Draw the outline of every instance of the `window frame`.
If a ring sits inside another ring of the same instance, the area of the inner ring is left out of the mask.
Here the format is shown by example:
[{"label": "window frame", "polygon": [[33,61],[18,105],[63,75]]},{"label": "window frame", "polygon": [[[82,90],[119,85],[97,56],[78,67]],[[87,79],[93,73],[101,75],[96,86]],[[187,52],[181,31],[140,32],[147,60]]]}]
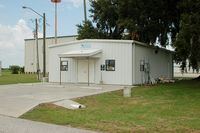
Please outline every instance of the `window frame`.
[{"label": "window frame", "polygon": [[[64,61],[60,61],[60,71],[68,71],[68,61]],[[63,65],[63,63],[65,63],[66,62],[66,65]]]},{"label": "window frame", "polygon": [[[105,65],[106,69],[104,70],[109,71],[116,71],[116,60],[114,59],[108,59],[106,60],[105,61]],[[114,61],[114,66],[109,66],[112,64],[111,61]],[[113,69],[108,69],[109,67],[113,67]]]}]

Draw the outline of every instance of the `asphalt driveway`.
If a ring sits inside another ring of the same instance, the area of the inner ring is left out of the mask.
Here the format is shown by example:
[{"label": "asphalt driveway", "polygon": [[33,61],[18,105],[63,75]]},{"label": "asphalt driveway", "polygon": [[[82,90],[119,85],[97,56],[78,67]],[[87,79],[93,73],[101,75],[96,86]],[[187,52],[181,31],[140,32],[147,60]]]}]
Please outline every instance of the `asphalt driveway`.
[{"label": "asphalt driveway", "polygon": [[94,85],[89,87],[86,85],[76,85],[70,84],[59,86],[61,85],[55,84],[50,84],[46,83],[48,84],[28,84],[8,85],[4,85],[0,86],[0,114],[3,115],[7,116],[18,117],[33,108],[39,104],[44,103],[57,101],[66,99],[70,99],[80,97],[86,96],[103,93],[106,92],[118,90],[123,88],[123,86],[96,86]]}]

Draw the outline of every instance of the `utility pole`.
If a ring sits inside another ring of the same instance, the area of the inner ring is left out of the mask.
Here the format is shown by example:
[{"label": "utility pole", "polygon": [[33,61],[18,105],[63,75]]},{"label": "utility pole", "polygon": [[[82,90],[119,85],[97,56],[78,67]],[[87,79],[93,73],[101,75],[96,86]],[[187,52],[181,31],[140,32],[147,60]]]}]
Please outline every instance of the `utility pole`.
[{"label": "utility pole", "polygon": [[46,77],[46,17],[44,12],[43,15],[43,78]]},{"label": "utility pole", "polygon": [[30,7],[23,6],[22,8],[24,9],[28,9],[32,11],[38,15],[43,18],[43,80],[45,80],[46,74],[46,17],[44,12],[43,15],[40,14],[34,10]]},{"label": "utility pole", "polygon": [[37,57],[36,55],[37,63],[37,67],[36,65],[37,69],[38,80],[40,80],[40,74],[39,61],[39,55],[38,42],[38,21],[39,20],[35,19],[35,26],[36,24],[35,31],[35,35],[36,47],[36,51],[37,55],[36,53]]}]

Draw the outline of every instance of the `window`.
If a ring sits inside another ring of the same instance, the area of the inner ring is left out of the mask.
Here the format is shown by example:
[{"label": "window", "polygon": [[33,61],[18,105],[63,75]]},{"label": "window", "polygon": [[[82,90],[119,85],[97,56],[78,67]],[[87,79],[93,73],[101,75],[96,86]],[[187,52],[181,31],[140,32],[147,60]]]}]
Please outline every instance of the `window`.
[{"label": "window", "polygon": [[60,71],[68,71],[68,61],[61,61],[60,64]]},{"label": "window", "polygon": [[105,65],[106,63],[106,71],[115,71],[115,60],[106,60]]}]

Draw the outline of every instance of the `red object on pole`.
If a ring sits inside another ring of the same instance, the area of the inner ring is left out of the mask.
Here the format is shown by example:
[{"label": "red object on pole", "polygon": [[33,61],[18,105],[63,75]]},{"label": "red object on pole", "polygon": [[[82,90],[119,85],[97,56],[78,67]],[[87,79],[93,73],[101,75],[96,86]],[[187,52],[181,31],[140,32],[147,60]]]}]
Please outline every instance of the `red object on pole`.
[{"label": "red object on pole", "polygon": [[51,2],[56,3],[60,3],[62,1],[60,0],[51,0]]}]

